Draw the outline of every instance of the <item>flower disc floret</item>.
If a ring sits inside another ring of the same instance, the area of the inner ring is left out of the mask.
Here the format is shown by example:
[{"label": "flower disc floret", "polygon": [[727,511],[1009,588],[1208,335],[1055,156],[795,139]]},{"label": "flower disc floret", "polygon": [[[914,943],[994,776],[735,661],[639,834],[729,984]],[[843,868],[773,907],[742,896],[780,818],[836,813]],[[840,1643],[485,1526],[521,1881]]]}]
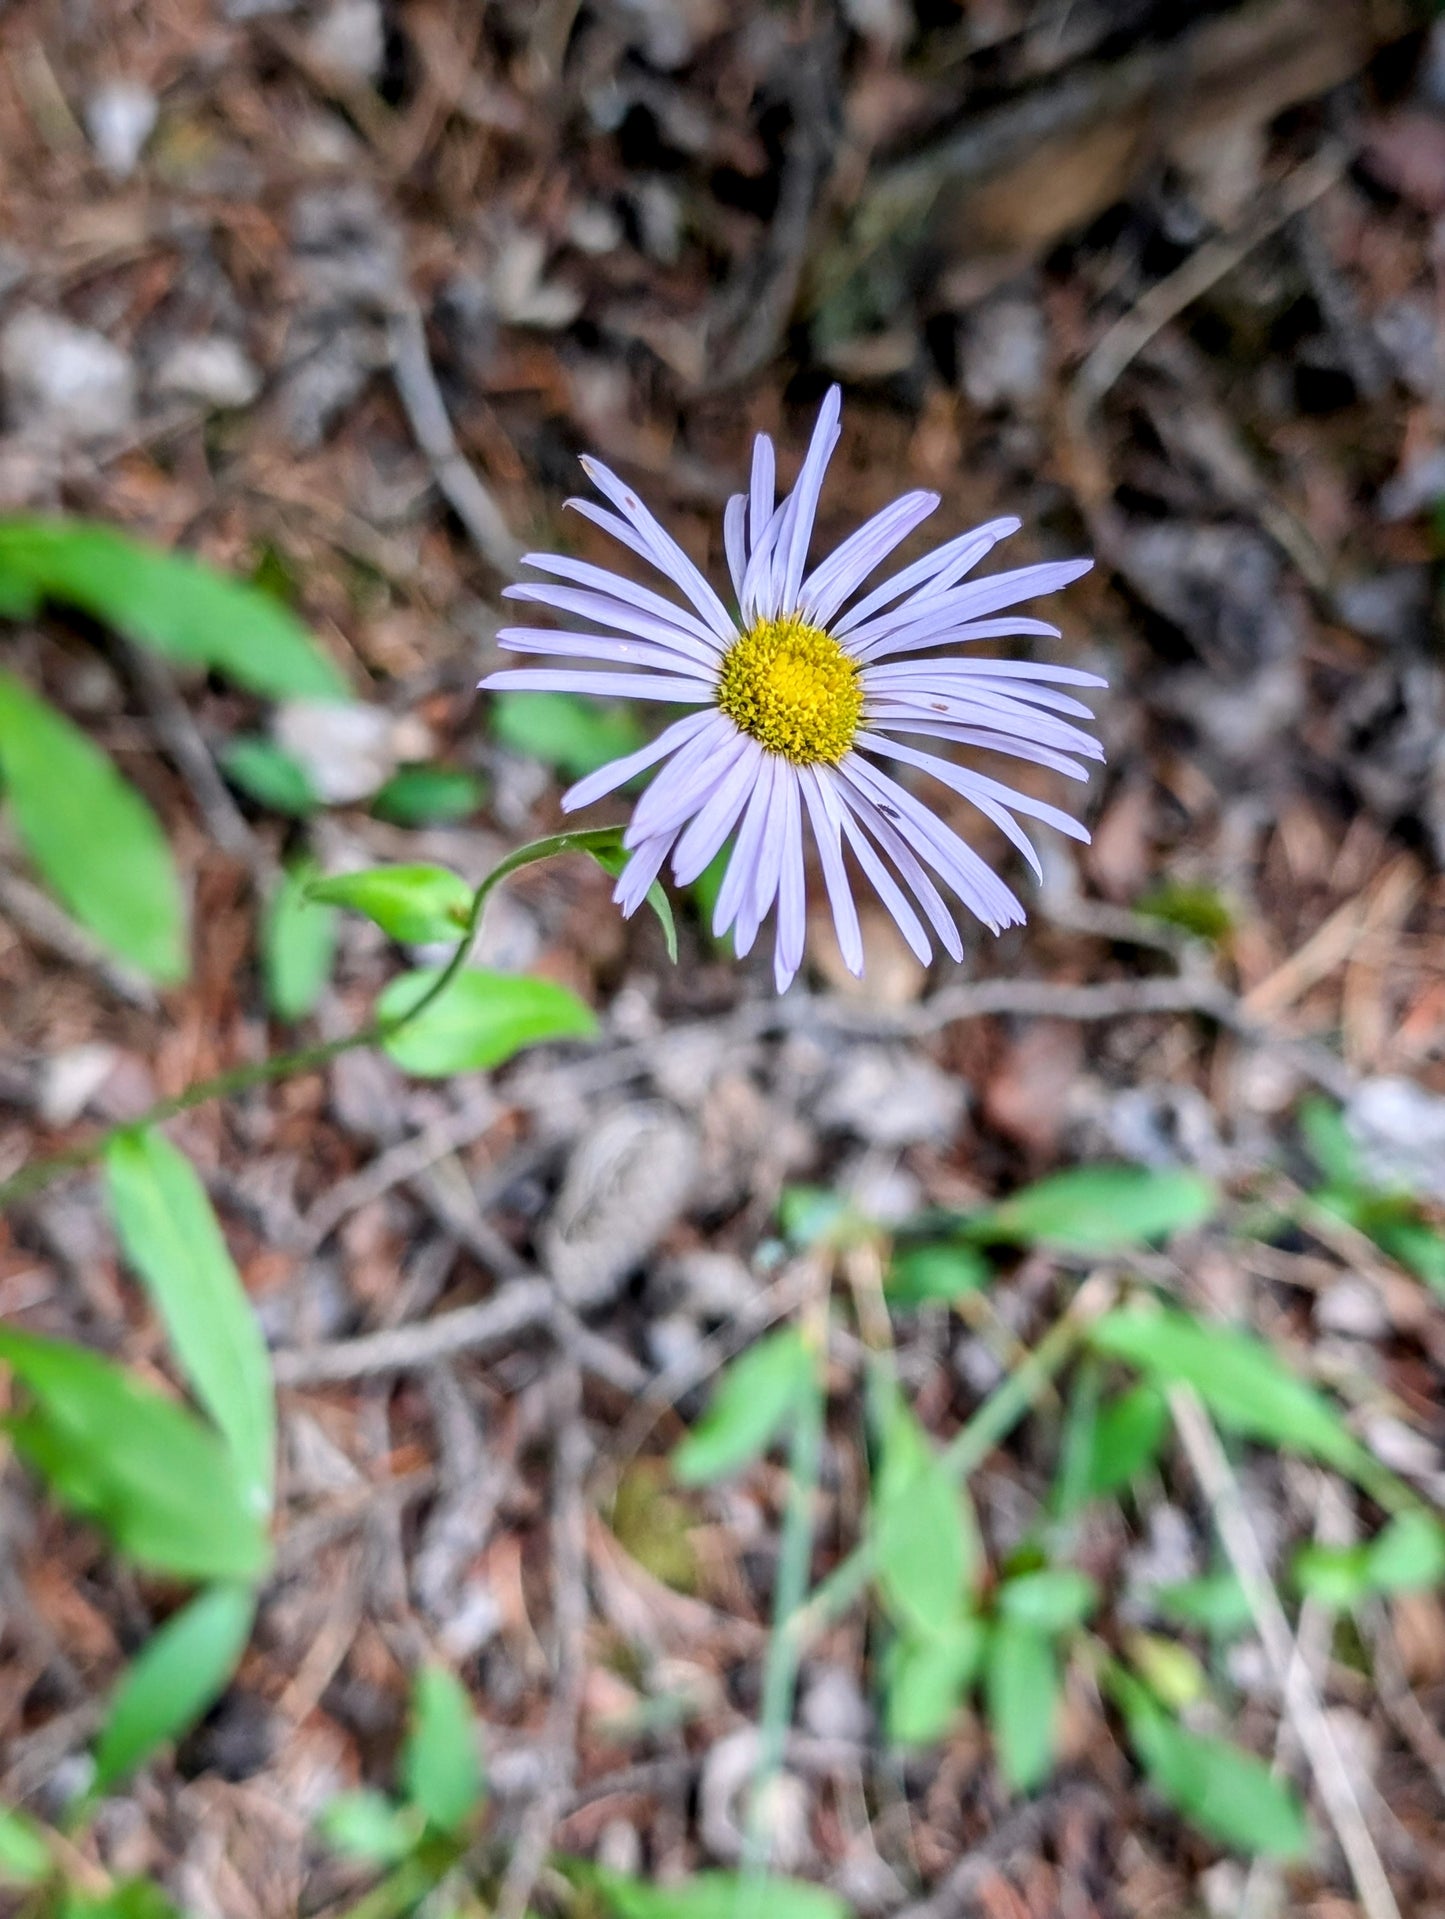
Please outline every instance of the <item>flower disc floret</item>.
[{"label": "flower disc floret", "polygon": [[796,613],[761,619],[727,651],[722,663],[716,704],[746,734],[795,765],[839,764],[854,744],[865,701],[858,666],[835,637]]}]

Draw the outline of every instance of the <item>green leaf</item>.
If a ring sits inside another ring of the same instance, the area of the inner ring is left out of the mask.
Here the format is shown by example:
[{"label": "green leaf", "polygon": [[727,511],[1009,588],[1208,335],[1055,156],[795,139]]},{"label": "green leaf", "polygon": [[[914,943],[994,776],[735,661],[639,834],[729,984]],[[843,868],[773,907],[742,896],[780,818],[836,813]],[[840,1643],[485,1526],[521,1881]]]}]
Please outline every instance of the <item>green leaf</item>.
[{"label": "green leaf", "polygon": [[987,1243],[1045,1244],[1084,1256],[1154,1243],[1205,1223],[1218,1207],[1218,1195],[1212,1183],[1197,1173],[1175,1169],[1158,1170],[1126,1165],[1098,1165],[1070,1169],[1047,1178],[966,1222],[970,1236]]},{"label": "green leaf", "polygon": [[310,899],[357,911],[375,922],[389,937],[403,944],[420,945],[457,941],[465,932],[472,912],[473,889],[453,871],[439,866],[419,864],[377,868],[313,880],[309,888]]},{"label": "green leaf", "polygon": [[1393,1518],[1373,1541],[1345,1547],[1307,1545],[1298,1552],[1292,1565],[1295,1583],[1303,1593],[1343,1611],[1374,1595],[1430,1588],[1445,1582],[1445,1527],[1429,1513],[1408,1511]]},{"label": "green leaf", "polygon": [[1027,1625],[1002,1618],[991,1634],[984,1670],[984,1688],[988,1717],[1000,1769],[1007,1784],[1016,1791],[1028,1792],[1045,1780],[1053,1764],[1060,1697],[1059,1671],[1051,1637]]},{"label": "green leaf", "polygon": [[90,1894],[73,1887],[66,1887],[59,1908],[59,1919],[180,1919],[176,1909],[158,1886],[149,1881],[132,1879],[114,1884],[108,1891],[100,1894]]},{"label": "green leaf", "polygon": [[884,1662],[885,1726],[888,1739],[896,1745],[926,1745],[942,1737],[978,1674],[989,1634],[977,1617],[964,1616],[937,1635],[900,1634],[890,1645]]},{"label": "green leaf", "polygon": [[262,967],[268,1005],[276,1018],[291,1023],[302,1019],[313,1013],[331,976],[336,950],[336,914],[330,907],[315,903],[309,892],[317,871],[311,859],[300,859],[287,867],[268,899],[261,929]]},{"label": "green leaf", "polygon": [[783,1188],[778,1201],[778,1220],[784,1239],[793,1247],[801,1249],[828,1246],[839,1247],[856,1240],[865,1228],[847,1197],[830,1188],[807,1185],[790,1185]]},{"label": "green leaf", "polygon": [[230,782],[258,804],[283,815],[304,819],[319,811],[321,804],[305,766],[289,752],[261,735],[238,735],[229,740],[217,755],[221,766]]},{"label": "green leaf", "polygon": [[183,1578],[253,1581],[269,1564],[269,1546],[250,1497],[243,1490],[228,1448],[185,1408],[131,1379],[123,1370],[83,1349],[0,1327],[0,1361],[10,1366],[31,1397],[33,1409],[5,1421],[19,1453],[47,1478],[56,1496],[73,1510],[103,1526],[120,1548],[142,1565]]},{"label": "green leaf", "polygon": [[986,1288],[992,1277],[992,1265],[977,1247],[963,1242],[944,1242],[896,1248],[883,1285],[890,1303],[904,1309],[935,1301],[947,1302]]},{"label": "green leaf", "polygon": [[406,1797],[433,1828],[456,1834],[470,1821],[481,1802],[484,1790],[474,1714],[468,1693],[447,1669],[430,1665],[419,1672],[413,1689],[411,1721],[401,1760],[401,1776]]},{"label": "green leaf", "polygon": [[1309,1850],[1309,1833],[1304,1811],[1292,1789],[1258,1758],[1227,1742],[1190,1733],[1160,1709],[1142,1686],[1117,1674],[1111,1686],[1123,1707],[1129,1740],[1150,1780],[1160,1795],[1211,1837],[1245,1852],[1289,1861],[1303,1858]]},{"label": "green leaf", "polygon": [[949,1634],[966,1610],[979,1559],[977,1535],[962,1492],[949,1477],[932,1442],[895,1389],[891,1389],[882,1424],[880,1465],[872,1489],[872,1522],[878,1587],[893,1616],[920,1634]]},{"label": "green leaf", "polygon": [[1166,880],[1148,891],[1137,903],[1135,909],[1139,914],[1161,920],[1197,937],[1216,943],[1226,938],[1233,929],[1234,919],[1228,906],[1217,890],[1206,885]]},{"label": "green leaf", "polygon": [[0,670],[0,774],[18,834],[35,866],[69,911],[117,955],[164,984],[181,980],[188,970],[186,915],[180,884],[165,836],[151,808],[88,737],[11,675]]},{"label": "green leaf", "polygon": [[254,1595],[246,1587],[216,1586],[191,1601],[152,1636],[120,1682],[111,1701],[96,1747],[94,1792],[105,1793],[165,1744],[186,1733],[224,1692],[245,1648],[255,1611]]},{"label": "green leaf", "polygon": [[476,775],[464,769],[436,765],[418,764],[402,767],[385,782],[372,799],[372,812],[376,817],[396,825],[410,828],[461,821],[476,813],[485,798],[485,783]]},{"label": "green leaf", "polygon": [[1342,1110],[1337,1106],[1319,1097],[1310,1097],[1301,1104],[1298,1119],[1304,1142],[1312,1158],[1330,1182],[1343,1188],[1365,1185],[1357,1147],[1346,1126]]},{"label": "green leaf", "polygon": [[[593,1035],[597,1021],[589,1008],[566,988],[548,980],[481,969],[463,969],[441,997],[404,1028],[383,1040],[384,1049],[404,1070],[423,1078],[444,1077],[458,1072],[483,1070],[500,1065],[528,1046],[550,1040]],[[377,1017],[387,1021],[403,1017],[441,977],[438,969],[421,969],[401,975],[387,986],[377,1001]]]},{"label": "green leaf", "polygon": [[1205,1324],[1178,1310],[1131,1306],[1116,1310],[1095,1323],[1088,1336],[1095,1351],[1134,1366],[1161,1383],[1192,1386],[1220,1424],[1241,1435],[1295,1450],[1357,1476],[1363,1459],[1366,1473],[1374,1465],[1323,1396],[1292,1373],[1263,1342],[1237,1329]]},{"label": "green leaf", "polygon": [[850,1919],[848,1908],[838,1896],[822,1888],[784,1879],[711,1871],[671,1885],[654,1885],[594,1866],[585,1872],[585,1880],[601,1893],[614,1919],[738,1919],[741,1914],[747,1919]]},{"label": "green leaf", "polygon": [[273,1489],[276,1421],[270,1362],[258,1322],[201,1181],[189,1161],[155,1130],[119,1134],[107,1147],[105,1163],[110,1206],[126,1258],[143,1280],[161,1316],[184,1375],[230,1447],[240,1485],[258,1518],[268,1513]]},{"label": "green leaf", "polygon": [[1070,1506],[1058,1516],[1067,1518],[1093,1500],[1105,1498],[1123,1489],[1156,1461],[1169,1424],[1168,1408],[1160,1391],[1152,1384],[1140,1382],[1114,1398],[1099,1410],[1083,1442],[1083,1456],[1077,1462]]},{"label": "green leaf", "polygon": [[1225,1638],[1235,1637],[1253,1627],[1253,1615],[1245,1589],[1232,1569],[1221,1570],[1159,1587],[1152,1595],[1152,1602],[1161,1617]]},{"label": "green leaf", "polygon": [[764,1336],[731,1363],[720,1376],[706,1412],[674,1452],[672,1462],[675,1473],[686,1485],[710,1484],[737,1471],[764,1453],[810,1390],[813,1363],[800,1329],[789,1325]]},{"label": "green leaf", "polygon": [[336,1851],[373,1865],[395,1864],[414,1851],[424,1827],[411,1809],[398,1808],[380,1793],[362,1790],[339,1795],[325,1807],[317,1822],[317,1830],[326,1843]]},{"label": "green leaf", "polygon": [[647,737],[632,708],[564,693],[498,693],[492,700],[492,734],[499,743],[514,752],[536,758],[574,780],[641,748]]},{"label": "green leaf", "polygon": [[0,1806],[0,1886],[39,1885],[50,1877],[53,1869],[51,1855],[42,1829],[21,1813]]},{"label": "green leaf", "polygon": [[1073,1568],[1048,1568],[1010,1578],[998,1590],[999,1613],[1006,1619],[1041,1632],[1055,1634],[1069,1631],[1083,1624],[1098,1604],[1098,1591],[1095,1581]]},{"label": "green leaf", "polygon": [[[678,959],[676,925],[670,901],[660,882],[653,881],[646,895],[647,901],[661,927],[669,960],[676,966]],[[631,856],[621,847],[620,833],[616,847],[595,845],[589,848],[592,856],[603,869],[615,877],[621,873]]]},{"label": "green leaf", "polygon": [[299,619],[268,593],[230,579],[190,556],[155,550],[111,528],[87,523],[18,519],[0,523],[0,576],[36,596],[72,605],[167,658],[217,670],[241,685],[268,698],[346,698],[346,682]]}]

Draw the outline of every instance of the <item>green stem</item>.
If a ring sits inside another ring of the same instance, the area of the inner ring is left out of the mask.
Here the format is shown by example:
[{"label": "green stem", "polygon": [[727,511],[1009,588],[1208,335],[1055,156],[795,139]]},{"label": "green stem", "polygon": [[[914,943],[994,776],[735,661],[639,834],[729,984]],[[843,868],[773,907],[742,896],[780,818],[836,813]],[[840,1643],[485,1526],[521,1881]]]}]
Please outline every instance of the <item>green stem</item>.
[{"label": "green stem", "polygon": [[[1036,1349],[974,1414],[942,1453],[941,1464],[951,1480],[960,1484],[977,1468],[1039,1398],[1074,1353],[1090,1325],[1112,1299],[1112,1288],[1092,1281],[1080,1290],[1069,1310],[1045,1336]],[[876,1539],[866,1537],[814,1591],[811,1598],[787,1619],[782,1634],[790,1643],[794,1663],[817,1635],[865,1591],[878,1565]]]},{"label": "green stem", "polygon": [[813,1512],[820,1472],[824,1419],[822,1379],[815,1372],[796,1410],[789,1451],[789,1492],[780,1544],[773,1608],[773,1624],[764,1663],[758,1763],[750,1787],[744,1862],[745,1875],[754,1876],[765,1870],[768,1862],[767,1792],[782,1765],[803,1643],[787,1630],[806,1598],[813,1545]]},{"label": "green stem", "polygon": [[221,1072],[160,1101],[137,1119],[119,1122],[70,1147],[30,1163],[0,1185],[0,1211],[42,1189],[61,1174],[97,1163],[115,1138],[139,1128],[159,1124],[200,1105],[322,1067],[350,1050],[382,1043],[415,1021],[446,992],[464,967],[472,949],[489,895],[504,878],[526,865],[571,850],[590,851],[618,845],[618,829],[608,828],[558,834],[526,845],[504,859],[476,888],[464,932],[448,963],[425,993],[405,1012],[386,1019],[374,1019],[351,1034]]}]

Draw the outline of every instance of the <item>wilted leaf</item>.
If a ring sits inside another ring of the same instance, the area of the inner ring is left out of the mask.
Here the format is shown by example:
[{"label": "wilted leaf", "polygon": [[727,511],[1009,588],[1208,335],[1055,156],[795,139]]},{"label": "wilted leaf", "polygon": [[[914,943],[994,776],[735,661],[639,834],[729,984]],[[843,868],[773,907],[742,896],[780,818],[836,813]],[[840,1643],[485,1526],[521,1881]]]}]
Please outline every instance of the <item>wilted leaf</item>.
[{"label": "wilted leaf", "polygon": [[710,1483],[736,1471],[764,1453],[810,1389],[813,1364],[800,1330],[787,1326],[763,1337],[727,1367],[720,1377],[705,1414],[673,1454],[673,1467],[679,1478],[690,1485]]},{"label": "wilted leaf", "polygon": [[165,984],[183,979],[188,966],[186,915],[178,878],[165,836],[151,808],[88,737],[11,675],[0,670],[0,782],[18,834],[35,866],[69,911],[117,955]]},{"label": "wilted leaf", "polygon": [[242,1586],[218,1586],[198,1596],[172,1617],[151,1637],[120,1682],[112,1699],[96,1746],[94,1791],[103,1794],[165,1744],[188,1731],[224,1691],[244,1651],[255,1609],[254,1595]]},{"label": "wilted leaf", "polygon": [[[462,970],[443,994],[412,1022],[383,1041],[386,1052],[407,1071],[421,1077],[443,1077],[459,1072],[484,1070],[501,1064],[528,1046],[549,1040],[590,1036],[597,1028],[592,1010],[564,987],[544,979],[471,968]],[[378,1018],[388,1021],[402,1017],[441,977],[436,969],[423,969],[401,975],[387,986],[377,1001]]]}]

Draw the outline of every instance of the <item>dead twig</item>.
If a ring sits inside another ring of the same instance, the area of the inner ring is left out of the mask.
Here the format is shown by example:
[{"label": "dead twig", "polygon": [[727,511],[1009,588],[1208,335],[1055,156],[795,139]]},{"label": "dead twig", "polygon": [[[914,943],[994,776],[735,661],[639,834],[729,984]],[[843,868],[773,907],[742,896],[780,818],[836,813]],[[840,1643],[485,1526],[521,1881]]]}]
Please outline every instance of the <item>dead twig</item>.
[{"label": "dead twig", "polygon": [[503,1344],[522,1333],[548,1325],[556,1298],[551,1283],[539,1277],[514,1280],[493,1298],[449,1312],[427,1321],[304,1349],[282,1350],[273,1354],[273,1371],[279,1386],[307,1386],[360,1379],[382,1373],[427,1367],[450,1356]]},{"label": "dead twig", "polygon": [[0,866],[0,915],[37,944],[68,963],[95,975],[117,997],[150,1013],[158,1010],[159,996],[144,977],[111,957],[39,889],[12,872]]}]

